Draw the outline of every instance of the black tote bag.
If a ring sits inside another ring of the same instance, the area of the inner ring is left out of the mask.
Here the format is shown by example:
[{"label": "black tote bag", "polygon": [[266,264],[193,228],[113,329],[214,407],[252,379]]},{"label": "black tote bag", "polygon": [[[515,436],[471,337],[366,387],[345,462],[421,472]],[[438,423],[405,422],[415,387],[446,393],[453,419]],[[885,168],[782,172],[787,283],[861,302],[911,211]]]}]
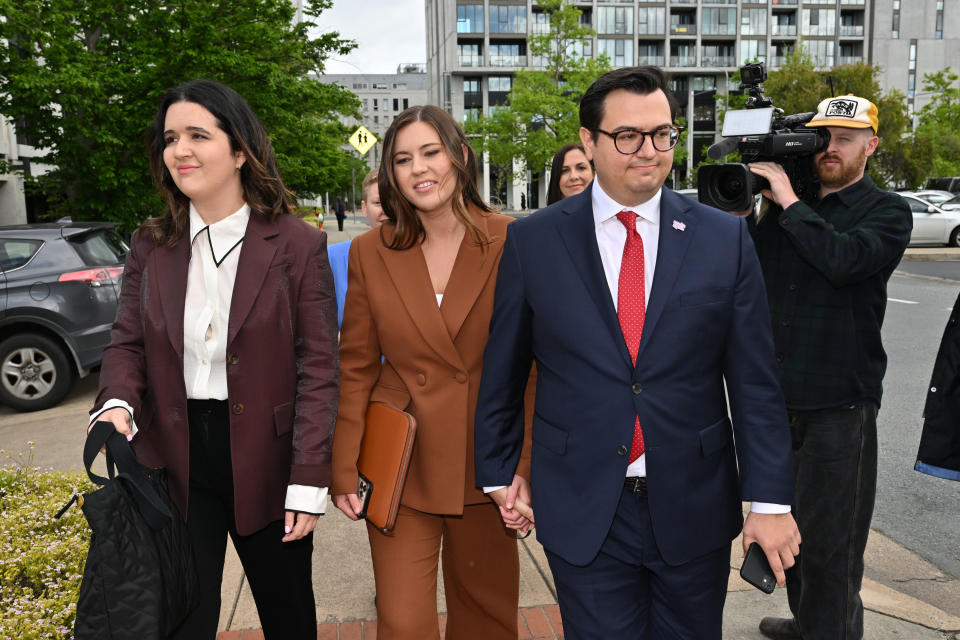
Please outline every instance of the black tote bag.
[{"label": "black tote bag", "polygon": [[[83,496],[81,508],[93,532],[78,598],[75,632],[76,640],[150,640],[167,638],[182,622],[199,601],[199,589],[186,525],[169,497],[164,470],[154,470],[139,464],[128,441],[107,422],[96,422],[88,435],[84,450],[84,464],[88,475],[100,488]],[[104,444],[109,479],[91,473],[91,465]]]}]

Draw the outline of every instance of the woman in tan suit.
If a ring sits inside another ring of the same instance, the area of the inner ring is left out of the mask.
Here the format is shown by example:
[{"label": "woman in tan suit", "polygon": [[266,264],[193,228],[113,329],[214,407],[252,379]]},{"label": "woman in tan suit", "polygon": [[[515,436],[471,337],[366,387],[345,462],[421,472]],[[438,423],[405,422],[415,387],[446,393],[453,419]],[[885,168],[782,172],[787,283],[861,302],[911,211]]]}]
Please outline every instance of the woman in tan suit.
[{"label": "woman in tan suit", "polygon": [[[357,459],[364,428],[363,419],[369,400],[382,401],[412,413],[418,422],[417,437],[395,529],[388,535],[368,525],[377,593],[378,639],[439,640],[436,604],[437,570],[442,545],[445,593],[448,612],[446,639],[516,639],[519,571],[516,536],[510,528],[526,530],[532,525],[514,509],[500,509],[475,485],[473,422],[482,362],[493,305],[495,282],[509,218],[492,212],[479,195],[476,184],[477,160],[461,129],[447,113],[436,106],[415,106],[401,113],[387,130],[379,176],[380,197],[388,221],[354,240],[349,257],[349,282],[340,344],[341,394],[334,441],[332,494],[337,507],[354,520],[359,512]],[[529,504],[529,446],[525,446],[511,492]]]}]

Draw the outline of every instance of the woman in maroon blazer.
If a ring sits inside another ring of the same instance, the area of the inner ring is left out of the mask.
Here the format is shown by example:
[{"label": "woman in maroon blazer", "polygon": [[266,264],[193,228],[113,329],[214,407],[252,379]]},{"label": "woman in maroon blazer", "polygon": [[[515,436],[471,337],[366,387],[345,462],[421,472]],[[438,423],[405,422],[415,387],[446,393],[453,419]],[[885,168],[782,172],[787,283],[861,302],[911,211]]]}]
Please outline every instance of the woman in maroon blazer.
[{"label": "woman in maroon blazer", "polygon": [[201,584],[201,606],[186,620],[177,638],[215,638],[226,540],[229,533],[243,564],[267,638],[316,638],[316,621],[311,579],[312,530],[325,507],[331,472],[331,442],[338,392],[336,307],[324,233],[288,214],[288,193],[279,177],[268,137],[247,103],[232,89],[211,81],[192,81],[167,92],[154,122],[150,147],[152,173],[168,205],[165,215],[147,221],[135,232],[127,258],[117,317],[103,364],[93,419],[110,421],[131,439],[141,463],[167,468],[171,496],[187,520]]}]

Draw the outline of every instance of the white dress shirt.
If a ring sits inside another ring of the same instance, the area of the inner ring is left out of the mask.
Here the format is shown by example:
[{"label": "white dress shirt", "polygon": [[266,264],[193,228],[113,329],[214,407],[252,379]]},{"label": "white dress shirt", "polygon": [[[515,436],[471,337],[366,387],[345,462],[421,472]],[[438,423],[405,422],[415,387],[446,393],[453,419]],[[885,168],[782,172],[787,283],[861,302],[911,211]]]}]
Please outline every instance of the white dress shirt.
[{"label": "white dress shirt", "polygon": [[[245,203],[239,210],[217,222],[207,226],[191,202],[189,215],[191,246],[184,310],[184,338],[183,371],[187,399],[228,400],[226,355],[229,315],[242,242],[250,216],[250,207]],[[325,513],[328,488],[289,484],[285,502],[286,510],[318,514]],[[112,399],[105,403],[101,412],[114,407],[123,407],[133,414],[130,404],[118,399]],[[136,433],[135,421],[131,420],[131,433]]]}]

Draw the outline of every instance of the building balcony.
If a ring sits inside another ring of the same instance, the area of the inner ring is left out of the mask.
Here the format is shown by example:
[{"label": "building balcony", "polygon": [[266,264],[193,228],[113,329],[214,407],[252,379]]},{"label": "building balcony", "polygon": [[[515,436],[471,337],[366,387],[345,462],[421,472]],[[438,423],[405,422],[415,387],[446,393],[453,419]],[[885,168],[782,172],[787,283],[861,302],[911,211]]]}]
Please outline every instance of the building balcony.
[{"label": "building balcony", "polygon": [[670,24],[670,35],[693,36],[697,34],[697,24]]},{"label": "building balcony", "polygon": [[644,56],[640,55],[638,61],[638,65],[655,66],[661,67],[665,65],[665,56]]},{"label": "building balcony", "polygon": [[464,67],[478,67],[483,66],[483,55],[462,55],[458,56],[458,65]]},{"label": "building balcony", "polygon": [[856,55],[852,56],[839,56],[839,65],[849,65],[856,64],[860,63],[864,61],[862,55]]},{"label": "building balcony", "polygon": [[732,67],[736,66],[736,61],[734,56],[701,56],[701,66],[706,67]]},{"label": "building balcony", "polygon": [[772,56],[770,58],[771,64],[771,68],[778,68],[784,66],[787,62],[789,56]]},{"label": "building balcony", "polygon": [[670,0],[670,4],[696,4],[698,0]]},{"label": "building balcony", "polygon": [[523,67],[526,63],[526,55],[491,55],[489,64],[493,67]]},{"label": "building balcony", "polygon": [[840,37],[864,37],[864,25],[840,25]]},{"label": "building balcony", "polygon": [[843,5],[864,6],[866,1],[862,0],[840,0],[840,4]]},{"label": "building balcony", "polygon": [[795,37],[797,33],[797,27],[795,24],[789,25],[771,24],[771,36],[786,36]]},{"label": "building balcony", "polygon": [[697,59],[695,55],[691,56],[670,56],[670,67],[697,67]]},{"label": "building balcony", "polygon": [[789,6],[798,6],[798,0],[778,0],[774,7],[774,9],[782,7],[786,5]]}]

